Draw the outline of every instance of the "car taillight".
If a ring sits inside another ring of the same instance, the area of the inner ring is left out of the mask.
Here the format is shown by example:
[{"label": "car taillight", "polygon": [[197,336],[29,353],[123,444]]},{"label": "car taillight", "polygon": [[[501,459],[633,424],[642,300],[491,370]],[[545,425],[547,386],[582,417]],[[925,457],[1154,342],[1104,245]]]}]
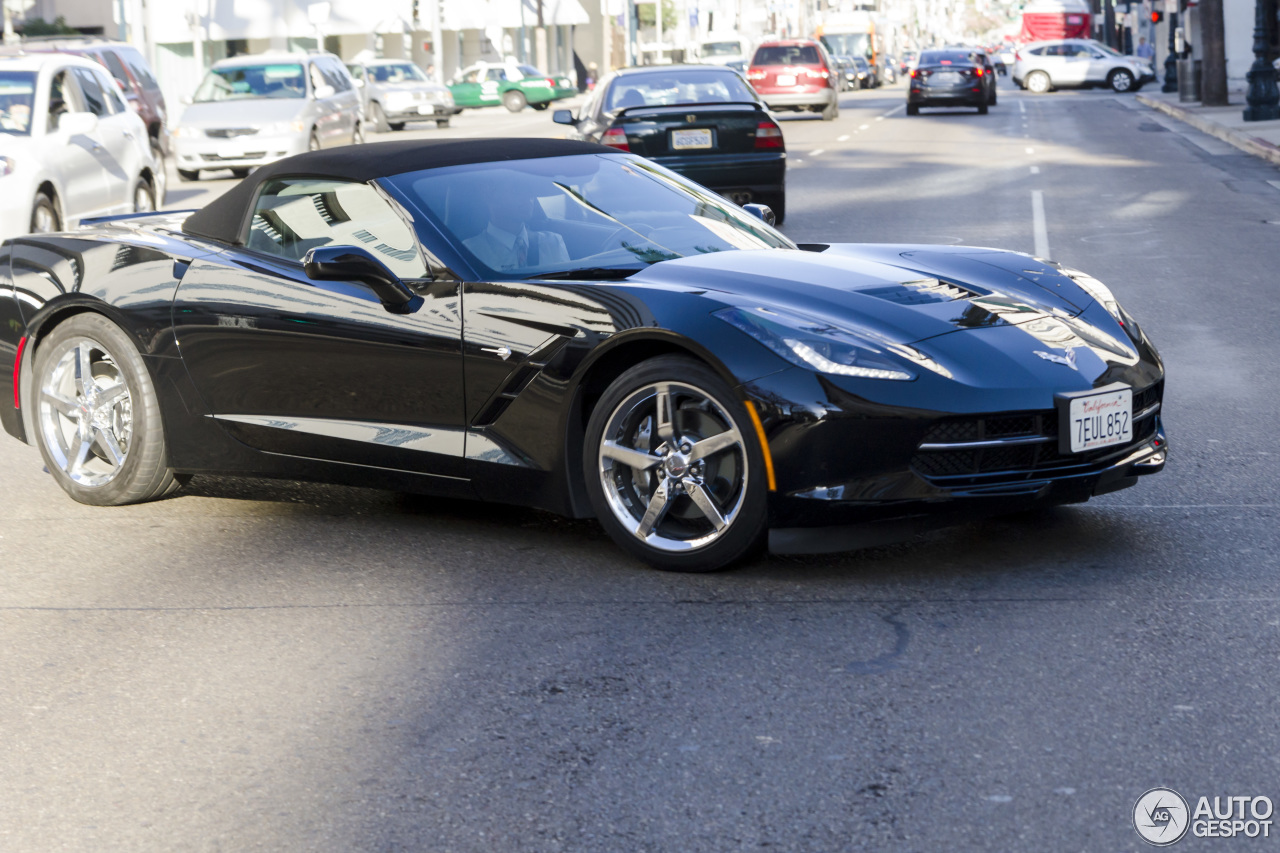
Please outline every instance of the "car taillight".
[{"label": "car taillight", "polygon": [[975,69],[975,76],[982,77],[984,73],[984,69],[979,67]]},{"label": "car taillight", "polygon": [[804,75],[808,77],[814,78],[827,79],[829,76],[829,72],[825,70],[820,70],[816,71],[811,69],[804,69]]},{"label": "car taillight", "polygon": [[915,79],[918,75],[918,70],[913,68],[910,72],[910,77]]},{"label": "car taillight", "polygon": [[760,68],[750,67],[746,75],[748,80],[762,80],[767,76],[767,72]]},{"label": "car taillight", "polygon": [[784,147],[783,136],[780,127],[771,121],[762,121],[758,123],[754,148],[759,149],[779,149]]},{"label": "car taillight", "polygon": [[629,151],[629,143],[625,131],[617,127],[612,127],[602,136],[601,143],[604,145],[625,151]]},{"label": "car taillight", "polygon": [[555,88],[556,84],[554,80],[548,77],[545,82],[546,85],[551,88]]}]

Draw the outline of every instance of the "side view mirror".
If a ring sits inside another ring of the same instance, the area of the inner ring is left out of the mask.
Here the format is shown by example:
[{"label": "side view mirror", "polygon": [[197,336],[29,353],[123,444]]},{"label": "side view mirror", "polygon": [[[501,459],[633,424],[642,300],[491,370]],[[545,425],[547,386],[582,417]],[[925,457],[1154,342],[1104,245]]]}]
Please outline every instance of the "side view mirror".
[{"label": "side view mirror", "polygon": [[315,100],[324,99],[332,96],[336,93],[334,87],[329,85],[323,85],[315,88],[314,93]]},{"label": "side view mirror", "polygon": [[355,87],[359,88],[363,88],[365,85],[365,81],[362,79],[353,79],[353,83]]},{"label": "side view mirror", "polygon": [[553,112],[552,119],[554,123],[569,125],[575,124],[574,117],[572,111],[567,109],[558,109]]},{"label": "side view mirror", "polygon": [[58,128],[70,136],[89,134],[95,131],[98,126],[98,119],[95,114],[88,112],[72,112],[61,115],[58,124]]},{"label": "side view mirror", "polygon": [[318,281],[355,281],[368,286],[391,311],[405,307],[415,298],[412,290],[380,261],[364,249],[352,246],[335,245],[311,248],[303,257],[303,269],[308,278]]},{"label": "side view mirror", "polygon": [[744,210],[771,226],[775,225],[776,219],[775,214],[769,206],[762,204],[754,203],[750,203],[742,206]]}]

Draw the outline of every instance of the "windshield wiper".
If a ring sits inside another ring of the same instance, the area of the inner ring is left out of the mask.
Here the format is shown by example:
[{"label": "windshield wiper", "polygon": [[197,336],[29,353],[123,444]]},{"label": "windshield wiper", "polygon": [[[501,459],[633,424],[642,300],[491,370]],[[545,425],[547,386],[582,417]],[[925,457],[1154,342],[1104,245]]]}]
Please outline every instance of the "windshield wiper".
[{"label": "windshield wiper", "polygon": [[555,280],[623,280],[640,271],[640,268],[591,267],[536,274],[527,276],[526,280],[548,279]]}]

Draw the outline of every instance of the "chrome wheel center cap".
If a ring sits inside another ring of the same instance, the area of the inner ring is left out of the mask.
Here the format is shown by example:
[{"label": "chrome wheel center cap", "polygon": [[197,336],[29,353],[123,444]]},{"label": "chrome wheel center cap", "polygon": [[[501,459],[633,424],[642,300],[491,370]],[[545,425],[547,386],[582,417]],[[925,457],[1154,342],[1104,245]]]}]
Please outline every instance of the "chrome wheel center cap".
[{"label": "chrome wheel center cap", "polygon": [[665,464],[666,471],[669,477],[677,480],[683,478],[688,472],[690,465],[688,458],[683,454],[676,454],[669,456]]}]

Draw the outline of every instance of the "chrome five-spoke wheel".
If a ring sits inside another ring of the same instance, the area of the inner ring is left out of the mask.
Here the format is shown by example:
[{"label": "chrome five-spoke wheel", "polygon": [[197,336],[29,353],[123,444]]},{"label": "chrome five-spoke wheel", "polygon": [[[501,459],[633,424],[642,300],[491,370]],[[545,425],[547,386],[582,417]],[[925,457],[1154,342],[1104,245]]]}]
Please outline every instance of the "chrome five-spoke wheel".
[{"label": "chrome five-spoke wheel", "polygon": [[[719,568],[747,554],[763,536],[763,487],[752,461],[756,453],[728,388],[704,366],[685,359],[667,357],[643,363],[618,379],[602,399],[589,428],[592,457],[588,460],[593,499],[598,495],[597,514],[615,539],[639,556],[663,568],[692,571]],[[689,377],[688,381],[648,378],[663,362],[675,362],[680,370],[661,370],[667,376]]]},{"label": "chrome five-spoke wheel", "polygon": [[40,427],[50,453],[58,467],[75,483],[88,487],[103,486],[117,476],[128,455],[133,431],[132,398],[119,366],[101,343],[87,338],[78,338],[67,342],[39,389],[39,409]]},{"label": "chrome five-spoke wheel", "polygon": [[169,469],[158,400],[147,368],[135,345],[122,329],[99,314],[85,313],[68,318],[37,342],[30,393],[32,408],[37,422],[36,439],[50,473],[65,491],[80,502],[97,505],[119,505],[149,500],[168,494],[186,479]]}]

